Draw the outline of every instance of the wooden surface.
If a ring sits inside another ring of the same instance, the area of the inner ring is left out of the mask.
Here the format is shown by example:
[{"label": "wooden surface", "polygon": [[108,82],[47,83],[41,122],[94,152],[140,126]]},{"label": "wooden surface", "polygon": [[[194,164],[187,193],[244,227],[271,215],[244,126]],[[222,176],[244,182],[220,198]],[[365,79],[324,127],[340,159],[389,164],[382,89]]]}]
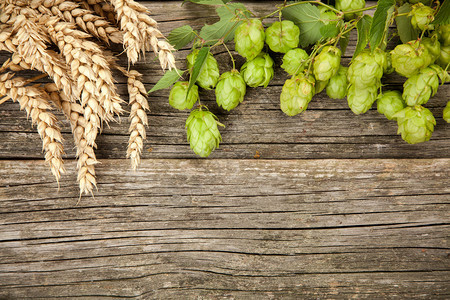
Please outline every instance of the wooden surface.
[{"label": "wooden surface", "polygon": [[[174,110],[167,103],[168,90],[159,91],[150,98],[149,128],[142,167],[136,172],[131,171],[125,158],[128,124],[126,118],[106,129],[99,138],[97,154],[102,163],[97,167],[99,186],[94,198],[83,197],[79,204],[72,139],[67,121],[63,123],[68,174],[62,178],[60,191],[43,160],[39,136],[16,104],[7,102],[0,107],[0,299],[42,298],[231,299],[450,299],[449,230],[450,125],[441,119],[443,108],[450,95],[450,85],[441,86],[437,94],[427,105],[435,115],[438,122],[431,142],[409,146],[396,133],[396,124],[377,113],[375,107],[362,116],[355,116],[348,108],[345,100],[331,100],[323,93],[316,95],[305,113],[293,118],[285,116],[279,109],[279,94],[286,76],[279,67],[282,57],[276,56],[276,77],[266,89],[249,89],[243,104],[229,113],[216,108],[213,92],[201,92],[202,99],[227,127],[221,130],[224,143],[207,159],[197,159],[189,148],[184,131],[184,123],[188,113]],[[186,23],[196,28],[212,20],[213,10],[190,4],[180,7],[180,1],[155,1],[147,4],[165,34]],[[148,58],[135,67],[144,74],[146,86],[149,90],[162,74],[157,63]],[[263,14],[280,1],[248,2],[250,9]],[[404,79],[390,74],[382,80],[389,88],[400,89]],[[224,49],[215,49],[223,72],[232,67]],[[126,100],[125,79],[119,76],[117,85]],[[179,67],[183,67],[187,48],[177,54]],[[344,61],[348,62],[356,41],[352,39]],[[6,58],[6,53],[0,53],[0,62]]]}]

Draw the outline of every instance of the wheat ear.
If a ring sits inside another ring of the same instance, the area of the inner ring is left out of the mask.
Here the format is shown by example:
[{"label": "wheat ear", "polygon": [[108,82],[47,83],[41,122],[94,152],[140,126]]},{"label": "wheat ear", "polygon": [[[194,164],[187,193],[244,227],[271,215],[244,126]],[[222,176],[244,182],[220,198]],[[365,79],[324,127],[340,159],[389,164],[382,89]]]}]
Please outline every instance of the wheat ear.
[{"label": "wheat ear", "polygon": [[79,4],[71,1],[57,0],[33,0],[31,4],[33,8],[37,9],[43,14],[51,14],[59,17],[66,22],[77,24],[80,29],[103,41],[108,45],[112,42],[120,44],[123,42],[123,35],[118,28],[113,26],[106,20],[100,16],[94,15],[94,12],[90,10],[79,8]]},{"label": "wheat ear", "polygon": [[43,150],[45,153],[45,160],[50,166],[51,171],[55,177],[58,183],[62,173],[65,173],[62,156],[64,153],[62,142],[62,137],[60,129],[57,125],[57,118],[51,113],[47,111],[52,108],[47,100],[48,96],[44,89],[34,86],[24,86],[26,80],[22,78],[13,78],[13,73],[5,73],[0,76],[0,93],[8,96],[14,101],[19,102],[21,110],[25,109],[29,118],[30,116],[33,124],[37,124],[37,129],[43,143]]},{"label": "wheat ear", "polygon": [[108,21],[112,24],[116,24],[116,20],[113,6],[105,0],[73,0],[78,3],[79,3],[82,8],[93,11],[98,15],[102,17]]},{"label": "wheat ear", "polygon": [[89,145],[94,146],[98,131],[101,127],[101,121],[112,121],[114,114],[119,115],[123,112],[121,105],[123,101],[117,93],[112,74],[107,61],[104,56],[100,47],[96,44],[87,40],[89,35],[83,32],[73,29],[73,24],[65,22],[56,21],[52,18],[49,18],[46,23],[49,34],[53,41],[57,44],[63,55],[66,59],[66,63],[71,66],[71,73],[73,78],[77,78],[77,86],[82,105],[85,110],[84,114],[85,118],[89,121],[85,128],[86,138]]},{"label": "wheat ear", "polygon": [[[77,180],[79,184],[80,194],[93,194],[93,189],[97,187],[95,169],[95,165],[99,163],[96,158],[94,150],[94,146],[89,145],[85,137],[85,125],[88,123],[84,116],[84,108],[78,103],[71,102],[62,96],[57,94],[51,94],[51,98],[57,107],[61,108],[70,123],[76,148],[77,162],[77,169],[78,171]],[[50,86],[46,86],[47,89],[51,90],[55,87]]]},{"label": "wheat ear", "polygon": [[149,109],[146,90],[141,80],[142,75],[138,71],[132,70],[127,73],[128,79],[127,84],[129,96],[129,105],[131,106],[130,117],[130,122],[129,132],[130,134],[127,151],[127,158],[130,158],[132,167],[135,171],[140,162],[140,156],[142,152],[144,140],[146,139],[146,126],[148,125],[147,112]]}]

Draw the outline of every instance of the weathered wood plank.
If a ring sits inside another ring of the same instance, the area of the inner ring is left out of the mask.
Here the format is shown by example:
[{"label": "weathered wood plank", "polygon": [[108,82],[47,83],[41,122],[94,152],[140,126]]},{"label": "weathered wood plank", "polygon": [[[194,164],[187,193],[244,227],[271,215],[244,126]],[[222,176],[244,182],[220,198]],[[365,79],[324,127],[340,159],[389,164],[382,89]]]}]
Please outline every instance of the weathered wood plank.
[{"label": "weathered wood plank", "polygon": [[277,161],[255,160],[144,160],[141,170],[136,173],[128,171],[126,160],[106,160],[98,167],[99,191],[94,199],[85,196],[77,206],[78,191],[75,182],[74,163],[69,163],[69,175],[63,178],[60,192],[55,192],[55,183],[48,179],[46,166],[40,161],[0,161],[0,297],[20,298],[85,297],[133,297],[145,299],[193,299],[199,296],[211,298],[335,298],[447,298],[449,294],[449,253],[448,242],[450,191],[447,183],[450,172],[450,159],[428,160],[293,160]]}]

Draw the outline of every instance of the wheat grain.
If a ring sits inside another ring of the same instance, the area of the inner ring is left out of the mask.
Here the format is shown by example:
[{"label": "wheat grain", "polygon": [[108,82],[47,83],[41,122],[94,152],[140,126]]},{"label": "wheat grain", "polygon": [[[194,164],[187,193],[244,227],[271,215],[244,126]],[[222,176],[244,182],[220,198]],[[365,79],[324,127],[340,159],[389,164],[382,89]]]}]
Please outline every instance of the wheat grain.
[{"label": "wheat grain", "polygon": [[127,73],[128,79],[127,85],[129,96],[129,105],[131,106],[130,117],[130,122],[129,132],[130,134],[127,151],[127,158],[130,158],[132,168],[135,170],[138,166],[140,162],[140,156],[142,152],[144,140],[146,139],[146,130],[145,128],[148,124],[146,111],[150,110],[146,96],[146,90],[141,81],[141,74],[134,70],[132,70]]},{"label": "wheat grain", "polygon": [[[67,67],[62,60],[61,56],[55,52],[47,49],[47,44],[51,42],[44,33],[45,29],[41,26],[33,21],[33,15],[30,9],[22,9],[23,14],[19,15],[15,20],[10,37],[4,41],[7,49],[5,49],[17,54],[21,57],[23,61],[33,69],[40,71],[49,75],[57,85],[60,90],[62,90],[71,101],[75,101],[75,95],[73,89],[73,80],[68,74]],[[14,49],[6,45],[9,40],[14,45]]]},{"label": "wheat grain", "polygon": [[43,143],[43,150],[45,153],[45,160],[50,166],[51,171],[55,177],[58,183],[62,173],[65,173],[62,156],[64,153],[62,142],[62,136],[59,128],[57,125],[57,119],[53,114],[48,111],[51,107],[47,100],[48,96],[44,89],[34,86],[24,86],[26,80],[22,78],[13,78],[13,73],[5,73],[0,76],[0,93],[7,95],[14,101],[19,102],[21,110],[25,109],[28,117],[31,117],[32,124],[37,124],[37,129]]},{"label": "wheat grain", "polygon": [[113,26],[106,20],[100,16],[94,15],[93,11],[86,9],[79,8],[79,4],[74,2],[61,0],[33,0],[31,4],[32,7],[39,10],[43,14],[51,14],[59,17],[64,21],[77,24],[80,29],[103,41],[108,45],[112,42],[120,44],[123,42],[123,35],[118,28]]}]

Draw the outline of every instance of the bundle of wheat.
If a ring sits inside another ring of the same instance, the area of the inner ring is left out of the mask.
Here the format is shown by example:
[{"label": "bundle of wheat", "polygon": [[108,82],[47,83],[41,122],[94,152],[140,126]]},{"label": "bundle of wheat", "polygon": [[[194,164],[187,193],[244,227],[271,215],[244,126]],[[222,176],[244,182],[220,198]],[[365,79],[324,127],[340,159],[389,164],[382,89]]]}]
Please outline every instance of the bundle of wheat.
[{"label": "bundle of wheat", "polygon": [[[113,69],[119,70],[128,77],[128,84],[130,115],[130,136],[126,156],[130,158],[133,170],[138,166],[146,135],[147,117],[146,112],[149,108],[144,87],[140,80],[141,76],[137,71],[124,69],[118,66],[112,53],[106,50],[114,44],[122,44],[128,59],[129,66],[137,62],[142,54],[151,50],[158,56],[162,68],[175,69],[174,50],[157,28],[157,22],[149,16],[147,8],[131,0],[0,0],[0,50],[11,53],[11,58],[4,62],[0,69],[0,96],[4,96],[0,101],[2,103],[8,100],[17,101],[31,119],[32,123],[37,125],[37,129],[42,140],[45,158],[58,183],[64,170],[62,138],[57,118],[51,111],[56,108],[62,111],[70,123],[77,152],[78,178],[80,193],[92,194],[96,185],[95,166],[98,162],[95,155],[96,139],[103,124],[110,122],[123,113],[122,100],[116,90],[112,73]],[[43,75],[27,80],[17,75],[21,70],[31,70],[41,71]],[[46,76],[53,80],[53,83],[41,84],[31,84],[37,79]]]}]

